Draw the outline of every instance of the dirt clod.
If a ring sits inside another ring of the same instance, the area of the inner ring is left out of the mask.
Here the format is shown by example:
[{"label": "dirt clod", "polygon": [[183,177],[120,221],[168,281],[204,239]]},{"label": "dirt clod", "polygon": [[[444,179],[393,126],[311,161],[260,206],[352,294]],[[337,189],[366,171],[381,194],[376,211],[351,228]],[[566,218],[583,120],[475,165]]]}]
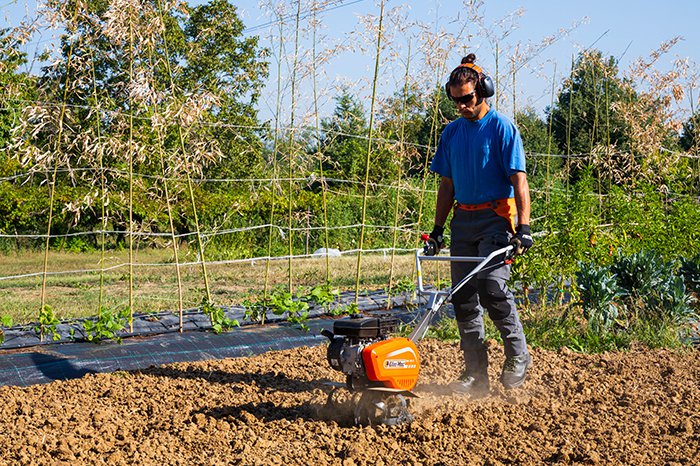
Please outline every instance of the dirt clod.
[{"label": "dirt clod", "polygon": [[414,422],[394,427],[353,427],[350,395],[336,392],[330,405],[327,381],[342,381],[343,376],[328,367],[324,346],[281,351],[248,358],[175,364],[128,373],[90,375],[83,378],[30,387],[0,387],[0,464],[163,464],[326,465],[349,466],[375,465],[524,464],[694,464],[700,447],[700,350],[677,352],[637,348],[630,352],[584,355],[566,350],[556,351],[532,350],[534,364],[528,381],[521,389],[504,391],[497,379],[503,359],[501,346],[489,345],[491,392],[488,397],[476,400],[450,394],[444,387],[460,373],[461,365],[457,345],[428,340],[421,343],[422,371],[416,392],[421,396],[410,403]]}]

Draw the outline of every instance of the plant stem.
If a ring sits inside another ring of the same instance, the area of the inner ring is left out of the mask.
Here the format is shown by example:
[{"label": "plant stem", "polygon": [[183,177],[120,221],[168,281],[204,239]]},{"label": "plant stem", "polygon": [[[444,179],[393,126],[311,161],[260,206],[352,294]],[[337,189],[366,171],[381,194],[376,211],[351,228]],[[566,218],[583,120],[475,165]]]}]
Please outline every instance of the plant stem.
[{"label": "plant stem", "polygon": [[[55,188],[57,177],[58,165],[63,152],[61,141],[63,136],[64,122],[67,107],[69,76],[68,72],[71,68],[74,42],[71,42],[68,52],[66,63],[66,77],[63,94],[62,102],[58,124],[58,130],[55,141],[55,157],[52,177],[49,186],[50,193],[49,198],[49,212],[44,253],[42,279],[41,294],[40,317],[44,310],[46,305],[46,287],[47,279],[49,250],[53,217],[53,207],[55,196]],[[40,340],[43,341],[44,335],[44,326],[40,325]],[[74,12],[73,21],[77,18],[78,12],[77,7]]]},{"label": "plant stem", "polygon": [[[390,270],[387,295],[387,307],[391,306],[392,293],[394,276],[395,256],[398,233],[398,216],[401,197],[400,185],[402,178],[403,165],[399,164],[397,172],[396,189],[396,197],[394,209],[393,238],[392,237],[391,257]],[[406,65],[404,77],[404,83],[402,99],[401,120],[399,135],[399,160],[401,161],[406,156],[405,147],[405,131],[406,109],[408,97],[408,88],[411,53],[411,42],[409,39]]]},{"label": "plant stem", "polygon": [[358,248],[358,253],[356,269],[355,292],[355,305],[359,300],[359,292],[361,271],[362,253],[364,242],[367,201],[372,143],[377,84],[378,79],[383,27],[384,11],[384,0],[382,0],[380,6],[380,10],[375,59],[373,82],[368,133],[368,138],[365,165],[364,187],[361,218],[361,223]]}]

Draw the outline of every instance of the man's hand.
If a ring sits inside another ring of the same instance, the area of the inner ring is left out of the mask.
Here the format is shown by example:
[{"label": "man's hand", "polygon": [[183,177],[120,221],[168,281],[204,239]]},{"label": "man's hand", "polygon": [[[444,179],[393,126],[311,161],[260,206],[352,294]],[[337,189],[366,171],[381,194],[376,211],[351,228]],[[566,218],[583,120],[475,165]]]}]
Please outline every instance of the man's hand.
[{"label": "man's hand", "polygon": [[514,255],[521,255],[525,253],[533,244],[533,240],[531,235],[530,226],[526,224],[520,224],[516,229],[516,233],[513,237],[510,242],[514,247]]},{"label": "man's hand", "polygon": [[432,256],[437,255],[444,246],[444,239],[443,235],[444,231],[444,227],[435,225],[432,231],[428,237],[426,246],[424,248],[424,254],[428,256]]}]

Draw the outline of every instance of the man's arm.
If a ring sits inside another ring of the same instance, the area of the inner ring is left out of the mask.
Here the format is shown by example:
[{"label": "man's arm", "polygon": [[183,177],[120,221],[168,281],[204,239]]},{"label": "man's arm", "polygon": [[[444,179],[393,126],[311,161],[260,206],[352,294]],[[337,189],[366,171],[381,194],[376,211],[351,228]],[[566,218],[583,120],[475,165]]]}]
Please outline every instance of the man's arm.
[{"label": "man's arm", "polygon": [[[525,172],[518,172],[509,177],[514,188],[514,196],[516,205],[518,225],[529,225],[530,221],[530,209],[531,207],[529,186]],[[438,205],[439,203],[439,193],[438,195]]]},{"label": "man's arm", "polygon": [[436,207],[435,224],[436,226],[444,227],[454,203],[454,187],[452,179],[442,176],[438,190]]}]

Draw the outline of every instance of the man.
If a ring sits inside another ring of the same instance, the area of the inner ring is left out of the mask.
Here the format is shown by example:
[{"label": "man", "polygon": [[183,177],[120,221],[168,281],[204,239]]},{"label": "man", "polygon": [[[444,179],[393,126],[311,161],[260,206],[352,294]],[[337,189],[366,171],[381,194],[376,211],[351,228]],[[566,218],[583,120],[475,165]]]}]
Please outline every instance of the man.
[{"label": "man", "polygon": [[[523,254],[532,244],[530,233],[530,196],[525,170],[524,150],[518,130],[506,117],[492,110],[485,99],[494,95],[493,83],[474,62],[475,54],[469,54],[451,74],[445,90],[463,116],[446,126],[430,168],[441,176],[436,208],[435,226],[430,236],[438,251],[443,244],[444,225],[452,209],[450,254],[454,256],[485,256],[512,243],[516,254]],[[505,283],[510,278],[510,264],[479,273],[452,297],[461,340],[460,346],[464,354],[465,370],[456,382],[449,384],[454,391],[481,397],[489,393],[488,362],[484,338],[483,309],[487,310],[503,339],[506,358],[500,379],[506,389],[516,388],[524,383],[531,359],[512,294]],[[475,263],[451,262],[451,278],[454,286],[475,267]]]}]

